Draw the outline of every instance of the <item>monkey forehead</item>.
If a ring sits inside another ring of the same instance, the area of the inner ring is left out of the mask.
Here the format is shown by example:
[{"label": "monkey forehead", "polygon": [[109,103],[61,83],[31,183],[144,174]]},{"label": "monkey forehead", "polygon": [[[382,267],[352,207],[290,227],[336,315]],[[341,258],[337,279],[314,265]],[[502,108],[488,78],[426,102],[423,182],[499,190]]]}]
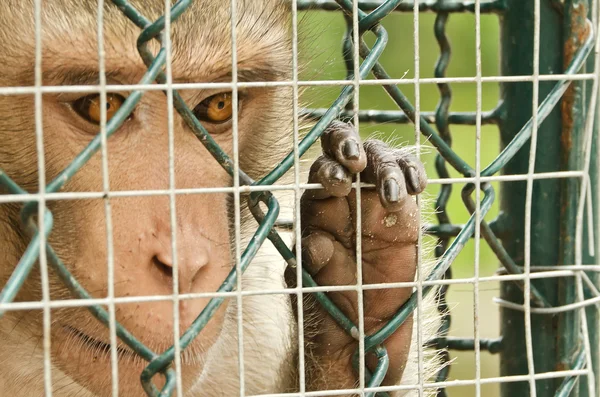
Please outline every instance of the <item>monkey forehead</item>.
[{"label": "monkey forehead", "polygon": [[[216,0],[197,0],[171,25],[172,67],[175,80],[212,81],[216,75],[225,76],[231,71],[231,14],[230,1]],[[289,0],[238,0],[236,14],[236,45],[239,68],[250,71],[254,69],[264,71],[259,77],[269,80],[289,78],[291,71],[291,28],[289,24],[290,4]],[[45,72],[56,67],[65,68],[71,63],[80,68],[98,70],[98,0],[43,0],[41,9],[42,65]],[[8,65],[14,65],[24,75],[29,75],[26,80],[32,80],[35,55],[35,25],[34,0],[0,0],[3,10],[0,14],[0,39],[6,44],[0,52],[0,61]],[[146,69],[137,52],[136,42],[141,30],[109,1],[105,1],[103,9],[103,40],[107,72],[115,68],[136,79],[140,77]],[[164,14],[165,0],[130,0],[131,4],[147,18],[152,21]],[[154,40],[149,47],[156,53],[159,45]]]}]

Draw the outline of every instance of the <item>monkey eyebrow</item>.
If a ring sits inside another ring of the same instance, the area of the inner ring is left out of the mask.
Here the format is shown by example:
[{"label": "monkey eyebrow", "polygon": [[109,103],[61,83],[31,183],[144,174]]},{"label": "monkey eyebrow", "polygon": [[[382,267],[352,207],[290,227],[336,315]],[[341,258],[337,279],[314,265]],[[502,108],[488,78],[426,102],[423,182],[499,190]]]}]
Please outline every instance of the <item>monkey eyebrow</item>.
[{"label": "monkey eyebrow", "polygon": [[[100,84],[100,75],[99,70],[85,67],[71,67],[65,68],[59,67],[44,72],[44,79],[53,85],[68,86],[93,86]],[[255,81],[276,81],[285,78],[285,74],[277,71],[275,68],[263,67],[258,67],[254,68],[246,68],[237,70],[238,81],[246,82]],[[199,78],[190,74],[187,76],[174,78],[174,82],[179,83],[206,82],[224,82],[231,81],[233,76],[231,70],[216,76]],[[125,84],[125,82],[134,81],[133,77],[133,73],[128,73],[121,69],[105,71],[105,76],[110,85],[112,80],[118,84]]]},{"label": "monkey eyebrow", "polygon": [[[282,80],[286,79],[287,75],[277,69],[266,66],[244,65],[239,65],[237,72],[237,80],[240,82],[269,82]],[[188,70],[181,74],[173,76],[173,83],[223,83],[232,82],[233,74],[229,65],[216,72],[210,72],[204,75]]]},{"label": "monkey eyebrow", "polygon": [[[92,86],[100,84],[100,74],[98,70],[93,68],[68,66],[67,68],[59,67],[44,71],[44,80],[52,84],[63,86],[85,86],[90,85]],[[132,74],[119,69],[120,70],[105,70],[105,78],[110,82],[115,81],[119,82],[128,81]]]},{"label": "monkey eyebrow", "polygon": [[[238,69],[237,73],[237,77],[238,81],[247,82],[264,82],[277,81],[285,78],[286,77],[285,73],[279,72],[277,69],[268,67],[248,67]],[[220,76],[219,79],[225,81],[231,81],[233,77],[233,73],[230,70]]]},{"label": "monkey eyebrow", "polygon": [[[56,82],[60,85],[96,85],[100,84],[100,73],[98,69],[82,68],[77,68],[69,67],[67,70],[62,68],[53,70],[48,73],[48,79],[53,82]],[[104,74],[109,84],[113,83],[120,84],[130,81],[135,77],[133,73],[129,73],[121,69],[115,70],[106,70]]]}]

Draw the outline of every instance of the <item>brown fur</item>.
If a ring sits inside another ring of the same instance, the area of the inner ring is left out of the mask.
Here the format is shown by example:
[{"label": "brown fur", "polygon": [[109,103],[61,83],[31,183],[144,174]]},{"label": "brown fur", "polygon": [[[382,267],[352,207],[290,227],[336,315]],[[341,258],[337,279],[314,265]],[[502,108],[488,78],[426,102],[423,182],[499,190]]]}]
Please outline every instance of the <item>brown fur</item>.
[{"label": "brown fur", "polygon": [[[171,240],[168,196],[111,198],[115,273],[115,297],[172,294],[171,279],[151,264],[154,257],[169,263]],[[176,205],[180,293],[212,292],[219,286],[232,265],[232,198],[224,193],[177,195]],[[286,295],[244,296],[243,309],[245,389],[247,394],[294,391],[297,348],[292,310]],[[108,142],[109,180],[110,191],[168,189],[169,183],[166,95],[159,91],[146,92],[133,115]],[[97,2],[78,0],[46,0],[42,2],[42,85],[98,84]],[[91,346],[65,328],[74,326],[96,340],[108,342],[108,332],[83,308],[53,309],[51,340],[53,396],[102,396],[111,395],[110,353],[105,347]],[[198,0],[171,26],[173,82],[223,82],[231,79],[231,45],[228,1]],[[48,240],[71,272],[95,298],[107,296],[106,215],[103,199],[49,200],[55,223]],[[291,34],[289,4],[283,0],[239,0],[236,25],[239,80],[279,81],[291,79]],[[292,88],[247,88],[239,119],[240,167],[255,179],[266,174],[292,149]],[[239,388],[238,370],[237,309],[235,299],[229,299],[181,357],[183,385],[186,395],[219,396],[237,395]],[[42,311],[8,311],[0,321],[0,395],[24,396],[44,394]],[[39,190],[33,95],[0,95],[0,168],[30,193]],[[4,43],[0,52],[0,86],[32,86],[35,81],[35,26],[32,0],[0,0],[0,40]],[[99,130],[78,118],[67,104],[88,93],[44,93],[42,104],[46,183],[63,170]],[[146,70],[134,46],[140,30],[107,0],[104,9],[105,62],[108,84],[136,84]],[[176,114],[174,124],[176,188],[231,186],[231,180]],[[160,352],[172,344],[172,302],[166,301],[116,305],[116,319],[151,349]],[[29,241],[21,229],[18,218],[19,204],[0,205],[0,286],[5,284]],[[244,290],[282,289],[284,263],[267,241],[243,278]],[[146,364],[119,341],[119,396],[140,396],[139,374]],[[101,153],[97,154],[61,190],[67,192],[102,192]],[[320,360],[308,355],[307,389],[327,387],[326,369],[314,364]],[[41,300],[40,275],[37,266],[18,295],[17,301]],[[206,298],[180,302],[181,332],[207,304]],[[151,20],[163,14],[164,1],[139,0],[130,2]],[[242,250],[256,227],[242,199]],[[51,300],[73,298],[62,282],[50,271]],[[214,127],[208,131],[229,155],[232,151],[231,132]],[[183,90],[179,91],[190,107],[219,90]],[[293,204],[289,194],[278,194],[288,212]],[[317,323],[308,318],[309,332],[316,332]],[[404,377],[412,380],[413,371]]]}]

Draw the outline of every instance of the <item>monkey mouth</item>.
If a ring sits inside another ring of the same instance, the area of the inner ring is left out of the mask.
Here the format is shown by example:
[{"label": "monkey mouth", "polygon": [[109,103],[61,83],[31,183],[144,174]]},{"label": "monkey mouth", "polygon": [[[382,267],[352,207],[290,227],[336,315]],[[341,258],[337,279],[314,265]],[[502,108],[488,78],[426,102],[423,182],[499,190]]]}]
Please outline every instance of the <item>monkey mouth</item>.
[{"label": "monkey mouth", "polygon": [[[111,344],[103,342],[94,338],[71,326],[65,326],[64,328],[70,333],[78,338],[83,341],[84,344],[95,351],[103,353],[110,354],[111,348]],[[126,356],[130,356],[134,354],[134,352],[127,348],[117,345],[116,348],[119,358]]]}]

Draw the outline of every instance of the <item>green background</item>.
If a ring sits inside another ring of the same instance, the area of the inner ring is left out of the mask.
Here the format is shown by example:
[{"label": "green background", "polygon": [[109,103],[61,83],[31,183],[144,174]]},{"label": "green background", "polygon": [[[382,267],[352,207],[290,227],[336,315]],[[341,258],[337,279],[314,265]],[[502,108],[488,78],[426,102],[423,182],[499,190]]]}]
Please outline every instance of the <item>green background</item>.
[{"label": "green background", "polygon": [[[336,12],[309,11],[299,14],[301,35],[305,38],[300,47],[301,80],[336,80],[345,78],[345,68],[341,54],[341,44],[345,29],[345,23],[341,14]],[[387,17],[383,23],[389,34],[389,42],[381,58],[381,63],[393,78],[413,78],[415,74],[414,25],[413,14],[396,13]],[[446,72],[447,77],[476,77],[475,18],[473,14],[451,14],[446,30],[452,49],[450,64]],[[451,285],[447,298],[452,315],[451,336],[473,337],[475,330],[474,292],[472,283],[465,280],[465,284]],[[479,286],[478,332],[481,338],[499,337],[499,311],[492,298],[500,295],[498,282],[481,282]],[[493,15],[481,15],[481,59],[483,76],[497,76],[499,72],[499,33],[498,18]],[[420,78],[431,78],[440,51],[433,32],[435,13],[419,14],[418,28],[419,44]],[[380,124],[361,124],[360,129],[363,139],[374,135],[394,142],[415,144],[414,125]],[[476,132],[474,126],[450,126],[454,150],[474,168],[476,159]],[[476,83],[451,83],[452,99],[450,111],[476,111]],[[476,376],[474,352],[450,352],[453,359],[449,380],[474,380]],[[360,86],[360,109],[398,109],[380,86]],[[303,105],[309,107],[328,107],[341,91],[339,86],[310,87],[302,95]],[[499,152],[499,139],[497,126],[482,126],[480,164],[482,169],[492,161]],[[462,251],[453,264],[454,279],[474,277],[476,263],[475,244],[473,239]],[[461,184],[456,184],[448,206],[448,212],[453,223],[465,223],[469,215],[460,197]],[[498,261],[485,242],[481,240],[478,265],[480,276],[492,276],[498,267]],[[434,111],[439,99],[437,84],[420,83],[420,111]],[[494,109],[498,102],[499,92],[498,83],[483,83],[482,88],[482,111]],[[481,352],[481,378],[499,376],[499,357]],[[434,168],[435,149],[421,138],[422,154],[430,178],[437,178]],[[454,386],[447,388],[448,394],[455,397],[475,395],[475,386]],[[440,188],[440,184],[430,184],[427,190],[430,201],[427,206],[433,222],[433,202]],[[499,383],[481,385],[481,394],[487,397],[499,396]],[[401,84],[400,88],[416,106],[414,84]],[[496,202],[485,219],[492,220],[498,213],[498,206]],[[451,176],[460,177],[458,173],[451,168]],[[372,36],[366,39],[371,44]]]}]

